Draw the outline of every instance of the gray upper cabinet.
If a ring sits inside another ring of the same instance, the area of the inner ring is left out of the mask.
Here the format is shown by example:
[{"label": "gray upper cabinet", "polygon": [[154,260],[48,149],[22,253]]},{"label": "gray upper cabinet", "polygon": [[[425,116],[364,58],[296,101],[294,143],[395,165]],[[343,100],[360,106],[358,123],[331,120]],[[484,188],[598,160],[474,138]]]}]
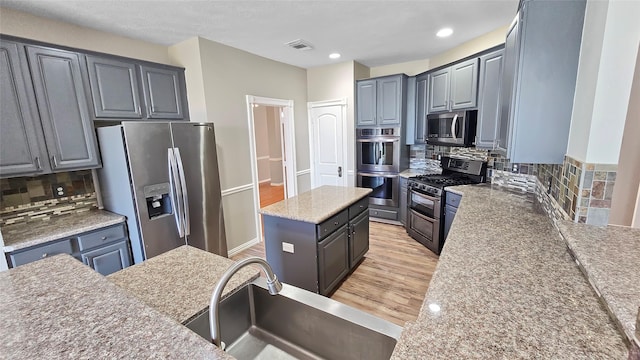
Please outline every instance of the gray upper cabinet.
[{"label": "gray upper cabinet", "polygon": [[382,78],[377,81],[378,90],[377,91],[377,102],[378,124],[381,125],[400,125],[402,113],[402,77],[394,77]]},{"label": "gray upper cabinet", "polygon": [[502,76],[502,71],[504,55],[504,49],[480,56],[479,94],[478,105],[478,116],[476,146],[478,148],[494,149],[497,137],[500,103],[500,88]]},{"label": "gray upper cabinet", "polygon": [[376,116],[377,111],[376,94],[377,89],[376,80],[365,80],[357,82],[357,125],[364,126],[375,126],[377,121]]},{"label": "gray upper cabinet", "polygon": [[44,140],[37,112],[33,90],[24,53],[21,48],[23,44],[2,40],[0,46],[0,129],[0,177],[6,177],[26,175],[33,175],[46,172],[50,172]]},{"label": "gray upper cabinet", "polygon": [[445,68],[429,73],[428,104],[429,113],[433,113],[447,111],[455,111],[464,109],[475,108],[477,104],[478,70],[478,59],[474,58],[469,60],[457,63]]},{"label": "gray upper cabinet", "polygon": [[407,79],[406,75],[401,74],[372,79],[357,81],[356,92],[356,125],[361,127],[364,126],[377,126],[400,127],[402,123],[402,118],[405,113],[404,108],[406,105],[406,89]]},{"label": "gray upper cabinet", "polygon": [[567,1],[530,1],[526,0],[521,2],[521,8],[507,35],[505,47],[505,54],[501,95],[500,148],[506,146],[506,155],[513,163],[536,163],[557,164],[562,163],[567,149],[572,113],[586,2],[585,0]]},{"label": "gray upper cabinet", "polygon": [[143,118],[138,87],[138,79],[136,65],[132,62],[127,62],[114,59],[99,57],[88,55],[86,58],[94,113],[96,118],[139,119]]},{"label": "gray upper cabinet", "polygon": [[139,67],[142,78],[142,86],[147,117],[151,119],[184,119],[185,115],[183,107],[186,103],[186,98],[183,91],[184,85],[184,73],[177,69],[144,65],[140,65]]},{"label": "gray upper cabinet", "polygon": [[474,58],[460,63],[454,64],[451,68],[451,81],[450,110],[459,110],[469,108],[473,108],[477,106],[478,67],[478,59]]},{"label": "gray upper cabinet", "polygon": [[99,167],[100,161],[97,151],[96,141],[87,101],[81,67],[80,54],[72,52],[35,46],[27,46],[26,48],[42,126],[44,133],[51,167],[54,171],[85,169]]},{"label": "gray upper cabinet", "polygon": [[450,68],[446,68],[429,74],[428,105],[429,113],[431,113],[449,110],[450,98]]},{"label": "gray upper cabinet", "polygon": [[428,87],[428,76],[420,76],[416,78],[416,113],[415,128],[414,141],[416,144],[425,143],[426,141],[426,117],[428,113],[427,101]]}]

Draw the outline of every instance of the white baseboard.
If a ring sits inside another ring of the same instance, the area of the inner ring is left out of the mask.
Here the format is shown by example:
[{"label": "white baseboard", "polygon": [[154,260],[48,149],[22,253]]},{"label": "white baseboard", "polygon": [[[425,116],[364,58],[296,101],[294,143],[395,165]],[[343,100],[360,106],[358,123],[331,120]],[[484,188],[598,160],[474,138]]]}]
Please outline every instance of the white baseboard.
[{"label": "white baseboard", "polygon": [[228,251],[228,256],[230,257],[234,255],[255,245],[260,243],[260,239],[259,238],[255,238],[243,244],[232,249]]},{"label": "white baseboard", "polygon": [[262,180],[259,181],[259,184],[263,184],[264,183],[269,182],[272,180],[269,178]]},{"label": "white baseboard", "polygon": [[277,183],[273,183],[273,182],[269,185],[274,186],[280,186],[284,185],[284,182]]}]

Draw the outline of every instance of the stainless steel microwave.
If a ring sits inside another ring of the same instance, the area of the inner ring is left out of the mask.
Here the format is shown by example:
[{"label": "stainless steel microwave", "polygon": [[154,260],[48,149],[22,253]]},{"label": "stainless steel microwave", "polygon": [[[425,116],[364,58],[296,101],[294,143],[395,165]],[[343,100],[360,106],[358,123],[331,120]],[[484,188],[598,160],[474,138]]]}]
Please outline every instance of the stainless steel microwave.
[{"label": "stainless steel microwave", "polygon": [[469,147],[474,145],[476,132],[477,120],[477,110],[471,110],[469,111],[463,111],[428,115],[426,127],[427,129],[427,144],[447,146],[452,146]]}]

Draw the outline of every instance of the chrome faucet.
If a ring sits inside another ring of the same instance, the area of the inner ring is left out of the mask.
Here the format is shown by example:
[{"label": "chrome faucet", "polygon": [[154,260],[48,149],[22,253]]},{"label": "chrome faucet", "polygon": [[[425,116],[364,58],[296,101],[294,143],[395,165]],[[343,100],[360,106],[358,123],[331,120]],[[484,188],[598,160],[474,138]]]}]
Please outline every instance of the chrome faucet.
[{"label": "chrome faucet", "polygon": [[271,267],[264,259],[257,257],[251,257],[239,261],[233,264],[222,276],[216,285],[213,291],[210,303],[209,312],[210,330],[212,342],[223,350],[220,333],[219,303],[224,289],[226,285],[233,275],[242,268],[251,264],[256,264],[260,266],[264,272],[267,278],[267,284],[268,290],[271,295],[277,295],[282,289],[282,283],[278,280]]}]

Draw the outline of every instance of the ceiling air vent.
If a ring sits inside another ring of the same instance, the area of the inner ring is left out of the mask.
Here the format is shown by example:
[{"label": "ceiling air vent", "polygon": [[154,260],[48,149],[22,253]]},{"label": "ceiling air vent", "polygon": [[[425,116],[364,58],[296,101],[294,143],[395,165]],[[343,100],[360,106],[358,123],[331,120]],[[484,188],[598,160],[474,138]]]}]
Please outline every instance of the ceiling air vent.
[{"label": "ceiling air vent", "polygon": [[313,48],[310,43],[306,42],[307,41],[300,39],[296,39],[298,40],[291,41],[285,44],[293,48],[293,49],[305,51],[310,50],[314,49]]}]

